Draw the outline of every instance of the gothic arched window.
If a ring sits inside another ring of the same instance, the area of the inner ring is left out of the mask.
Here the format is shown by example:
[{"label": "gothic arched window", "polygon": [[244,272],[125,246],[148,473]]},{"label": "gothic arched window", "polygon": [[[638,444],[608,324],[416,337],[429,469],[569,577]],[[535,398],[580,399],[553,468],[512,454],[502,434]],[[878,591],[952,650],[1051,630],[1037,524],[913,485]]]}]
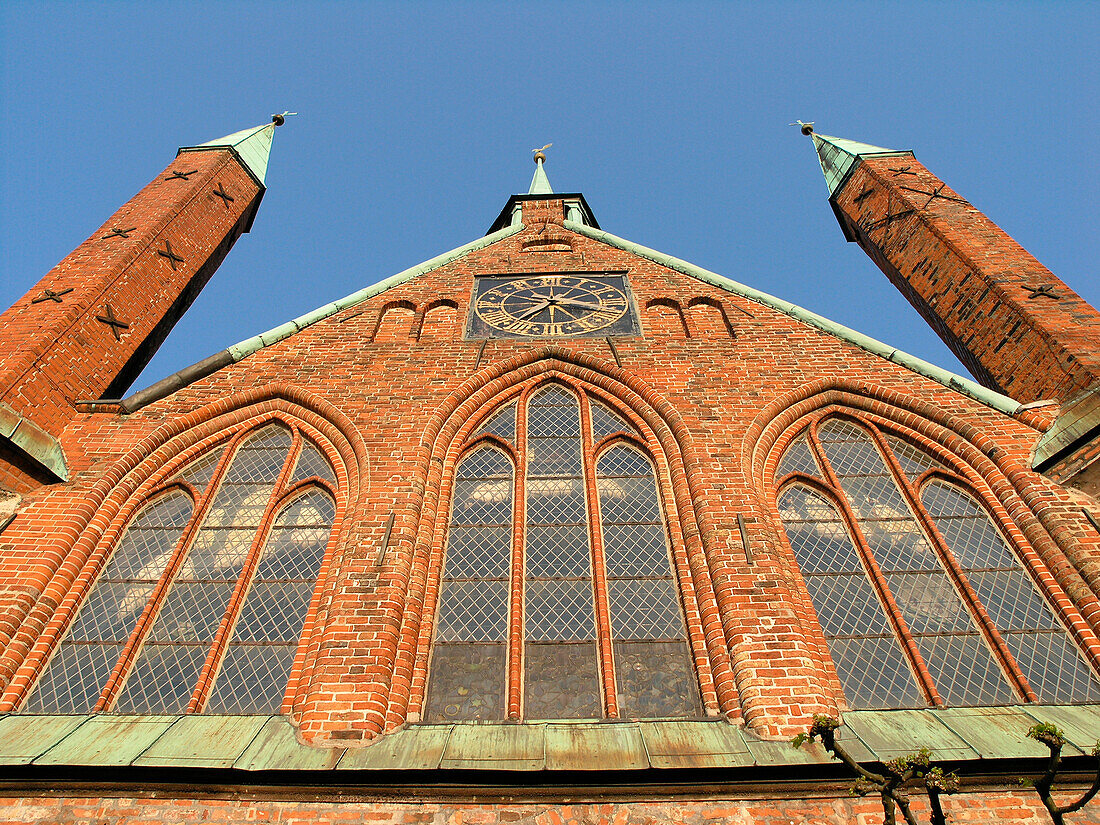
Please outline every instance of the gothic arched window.
[{"label": "gothic arched window", "polygon": [[275,422],[238,438],[191,462],[158,490],[130,521],[25,704],[23,712],[80,713],[99,711],[135,714],[220,713],[276,713],[282,708],[299,640],[335,516],[335,473],[321,450],[298,431]]},{"label": "gothic arched window", "polygon": [[1100,700],[1100,683],[987,511],[952,472],[935,458],[901,438],[845,419],[831,418],[815,423],[788,446],[775,473],[783,486],[777,501],[784,526],[824,634],[849,708],[887,708],[932,705],[976,706],[1010,704],[1022,701],[1079,702]]},{"label": "gothic arched window", "polygon": [[426,705],[428,721],[517,717],[547,719],[692,717],[702,712],[654,466],[635,427],[598,398],[551,383],[489,415],[473,435],[455,474]]}]

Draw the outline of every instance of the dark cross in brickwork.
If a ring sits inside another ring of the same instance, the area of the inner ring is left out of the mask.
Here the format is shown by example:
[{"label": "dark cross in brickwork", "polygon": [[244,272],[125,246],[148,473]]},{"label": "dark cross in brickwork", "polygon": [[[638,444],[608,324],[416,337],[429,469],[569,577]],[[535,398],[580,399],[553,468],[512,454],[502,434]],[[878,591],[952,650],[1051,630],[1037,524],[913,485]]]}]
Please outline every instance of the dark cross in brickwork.
[{"label": "dark cross in brickwork", "polygon": [[889,213],[885,216],[877,221],[869,222],[863,229],[868,233],[883,226],[888,228],[891,223],[911,214],[916,210],[911,209],[907,209],[893,213]]},{"label": "dark cross in brickwork", "polygon": [[176,254],[174,252],[167,238],[165,241],[165,250],[157,250],[157,255],[167,258],[173,270],[177,270],[177,263],[183,263],[184,259]]},{"label": "dark cross in brickwork", "polygon": [[902,186],[898,187],[906,191],[929,196],[922,209],[926,208],[934,199],[938,198],[964,204],[968,202],[964,199],[953,196],[942,194],[942,190],[945,188],[946,184],[942,184],[931,192],[925,190]]},{"label": "dark cross in brickwork", "polygon": [[871,195],[875,191],[873,187],[869,187],[863,189],[854,199],[854,203],[858,204]]},{"label": "dark cross in brickwork", "polygon": [[172,172],[169,176],[163,179],[167,181],[174,180],[189,180],[189,176],[196,173],[197,170],[193,170],[186,172],[177,171]]},{"label": "dark cross in brickwork", "polygon": [[120,329],[129,329],[129,324],[121,321],[117,319],[110,304],[105,304],[105,315],[97,315],[95,319],[109,326],[113,334],[116,341],[121,341]]},{"label": "dark cross in brickwork", "polygon": [[213,192],[214,195],[222,199],[222,200],[227,209],[230,203],[236,200],[226,192],[219,181],[217,187]]},{"label": "dark cross in brickwork", "polygon": [[911,170],[912,166],[906,166],[902,167],[888,167],[888,171],[892,172],[896,175],[894,176],[907,175],[917,176],[917,172]]},{"label": "dark cross in brickwork", "polygon": [[113,227],[109,233],[100,239],[109,239],[114,237],[129,238],[129,233],[136,230],[136,227],[132,227],[125,229],[121,229],[117,227]]},{"label": "dark cross in brickwork", "polygon": [[1026,286],[1023,288],[1029,292],[1028,300],[1042,297],[1057,299],[1060,297],[1051,284],[1042,284],[1037,286]]},{"label": "dark cross in brickwork", "polygon": [[46,301],[52,301],[58,303],[62,303],[62,296],[72,292],[75,288],[67,288],[62,290],[54,291],[47,288],[43,290],[43,294],[33,299],[31,304],[35,304]]}]

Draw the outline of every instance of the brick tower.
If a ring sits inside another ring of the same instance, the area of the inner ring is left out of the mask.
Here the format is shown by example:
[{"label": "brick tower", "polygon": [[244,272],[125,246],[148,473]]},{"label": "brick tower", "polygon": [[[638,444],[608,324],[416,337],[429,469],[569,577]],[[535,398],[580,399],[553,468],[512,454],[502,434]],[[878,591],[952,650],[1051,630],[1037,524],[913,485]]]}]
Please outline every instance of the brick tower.
[{"label": "brick tower", "polygon": [[[911,151],[898,151],[816,133],[807,125],[803,130],[812,137],[830,192],[830,202],[848,241],[856,241],[981,383],[1024,403],[1053,399],[1062,405],[1058,419],[1035,450],[1035,466],[1063,480],[1079,474],[1100,454],[1100,314],[992,221],[917,161]],[[1095,494],[1100,490],[1100,468],[1091,481],[1073,482]]]},{"label": "brick tower", "polygon": [[42,480],[66,477],[67,471],[57,436],[70,420],[77,403],[118,396],[133,382],[241,234],[249,231],[265,189],[264,181],[275,121],[178,151],[177,158],[0,317],[0,453],[28,476]]}]

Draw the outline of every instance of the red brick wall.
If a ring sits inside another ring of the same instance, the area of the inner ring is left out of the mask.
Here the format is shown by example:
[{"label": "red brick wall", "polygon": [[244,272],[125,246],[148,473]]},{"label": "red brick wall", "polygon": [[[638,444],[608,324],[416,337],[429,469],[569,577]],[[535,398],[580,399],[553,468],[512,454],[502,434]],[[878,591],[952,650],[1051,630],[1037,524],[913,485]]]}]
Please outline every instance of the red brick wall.
[{"label": "red brick wall", "polygon": [[[560,203],[526,202],[524,231],[333,316],[130,416],[77,414],[61,436],[74,481],[35,491],[17,520],[0,536],[0,676],[7,687],[3,708],[16,707],[77,602],[78,587],[94,578],[128,513],[166,464],[227,427],[270,414],[291,416],[320,430],[340,454],[348,515],[326,561],[328,570],[305,644],[304,679],[292,713],[308,741],[354,744],[402,722],[421,700],[446,501],[445,491],[463,436],[486,405],[519,386],[555,376],[594,390],[634,413],[660,463],[665,504],[674,513],[673,542],[683,584],[690,583],[699,604],[691,635],[710,670],[717,708],[765,735],[787,737],[804,728],[811,713],[837,711],[841,695],[775,511],[772,474],[785,438],[808,415],[827,409],[854,409],[926,446],[955,455],[1040,578],[1080,624],[1082,639],[1100,630],[1100,537],[1070,493],[1028,470],[1028,454],[1039,433],[1030,426],[768,308],[648,261],[567,231],[560,226]],[[474,274],[578,270],[627,269],[642,317],[644,337],[616,339],[621,368],[605,339],[465,341],[462,336]],[[681,313],[685,320],[675,335],[659,333],[643,308],[652,305]],[[381,539],[391,512],[395,519],[388,552],[380,566]],[[745,518],[753,560],[747,558],[737,527],[738,514]],[[529,244],[550,232],[563,252]],[[433,320],[440,308],[453,319],[448,326]]]},{"label": "red brick wall", "polygon": [[[356,825],[367,822],[382,825],[486,825],[503,822],[518,825],[737,825],[879,825],[883,817],[881,805],[875,800],[816,794],[811,799],[768,798],[762,794],[742,795],[732,792],[721,799],[696,799],[661,801],[493,803],[371,801],[370,796],[331,802],[174,798],[31,797],[0,801],[0,825],[44,825],[63,822],[73,825],[148,825],[256,823],[279,823],[283,825]],[[954,825],[987,825],[993,821],[1025,825],[1049,825],[1050,820],[1034,792],[1014,790],[944,796],[945,813]],[[1073,825],[1100,822],[1100,806],[1092,805],[1066,818]],[[914,799],[913,809],[921,822],[929,821],[924,799]]]},{"label": "red brick wall", "polygon": [[977,209],[911,157],[866,158],[861,162],[835,199],[850,231],[869,255],[981,382],[1023,402],[1054,398],[1064,401],[1100,380],[1100,314]]},{"label": "red brick wall", "polygon": [[[216,266],[243,228],[261,188],[226,148],[183,153],[0,317],[0,400],[56,436],[73,416],[73,401],[99,399],[190,283],[200,287],[210,273],[207,261]],[[114,330],[96,317],[107,317],[108,304],[114,317],[130,326]],[[167,242],[182,262],[159,255]],[[234,200],[227,202],[213,193],[220,186]],[[127,237],[111,234],[114,228],[126,232]],[[174,171],[187,175],[186,179],[172,178]]]}]

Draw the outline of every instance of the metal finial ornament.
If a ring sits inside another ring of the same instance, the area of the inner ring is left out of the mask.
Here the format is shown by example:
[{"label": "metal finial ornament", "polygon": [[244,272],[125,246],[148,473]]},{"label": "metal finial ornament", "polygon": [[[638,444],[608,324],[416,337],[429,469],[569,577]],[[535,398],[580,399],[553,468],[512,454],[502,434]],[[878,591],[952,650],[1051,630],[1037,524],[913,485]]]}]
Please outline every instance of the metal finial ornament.
[{"label": "metal finial ornament", "polygon": [[534,157],[533,159],[536,164],[541,161],[545,163],[546,157],[544,153],[546,149],[552,147],[553,143],[549,143],[538,149],[533,149]]},{"label": "metal finial ornament", "polygon": [[814,122],[804,122],[800,120],[797,120],[787,125],[792,126],[798,125],[802,134],[808,136],[814,133]]},{"label": "metal finial ornament", "polygon": [[297,112],[284,111],[282,114],[272,114],[272,121],[276,127],[284,125],[286,117],[290,116],[294,116],[298,114]]}]

